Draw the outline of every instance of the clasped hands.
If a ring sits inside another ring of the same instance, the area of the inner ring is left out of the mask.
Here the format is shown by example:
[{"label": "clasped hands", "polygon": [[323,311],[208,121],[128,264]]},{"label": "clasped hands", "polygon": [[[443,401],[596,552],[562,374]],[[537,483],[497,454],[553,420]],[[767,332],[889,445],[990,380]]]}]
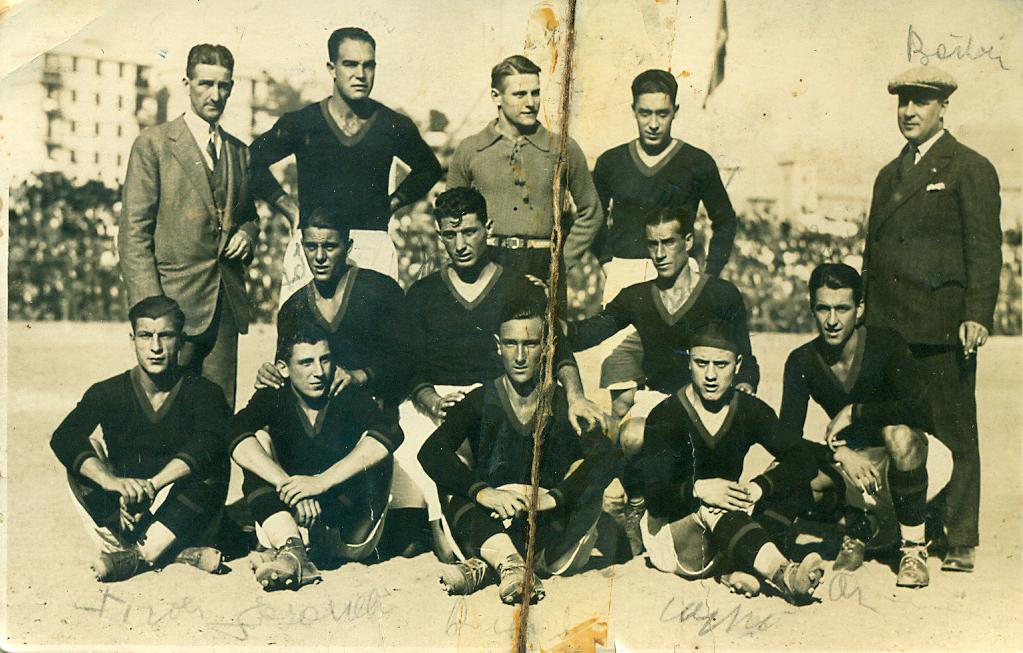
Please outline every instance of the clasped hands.
[{"label": "clasped hands", "polygon": [[693,495],[714,514],[718,514],[730,511],[740,511],[750,513],[763,494],[763,490],[758,484],[751,482],[741,483],[721,478],[712,478],[695,481],[693,488]]}]

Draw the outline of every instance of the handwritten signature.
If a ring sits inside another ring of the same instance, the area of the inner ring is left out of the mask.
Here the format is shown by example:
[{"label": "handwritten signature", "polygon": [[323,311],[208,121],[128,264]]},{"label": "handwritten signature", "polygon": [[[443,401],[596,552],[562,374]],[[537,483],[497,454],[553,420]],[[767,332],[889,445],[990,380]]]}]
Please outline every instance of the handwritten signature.
[{"label": "handwritten signature", "polygon": [[845,572],[839,571],[832,575],[828,584],[828,599],[835,602],[847,600],[855,601],[860,606],[877,613],[878,610],[864,602],[863,592],[856,578]]},{"label": "handwritten signature", "polygon": [[681,623],[694,622],[700,624],[698,635],[704,636],[719,630],[725,633],[736,632],[742,636],[749,637],[772,628],[777,622],[777,616],[773,613],[763,616],[759,616],[749,609],[743,609],[740,605],[736,605],[730,610],[722,614],[720,609],[712,606],[708,600],[686,601],[672,597],[665,605],[660,614],[660,622],[676,621]]},{"label": "handwritten signature", "polygon": [[951,38],[957,40],[950,44],[940,43],[931,50],[926,49],[923,39],[911,24],[908,29],[906,46],[907,60],[912,62],[915,55],[919,55],[919,63],[925,67],[931,62],[932,58],[942,61],[952,58],[959,60],[967,59],[972,60],[977,60],[985,58],[996,62],[1002,70],[1011,70],[1006,65],[1001,55],[995,53],[996,46],[986,46],[974,45],[973,35],[948,34]]},{"label": "handwritten signature", "polygon": [[304,604],[270,605],[267,598],[261,596],[229,618],[221,619],[207,613],[190,597],[161,606],[141,604],[122,598],[108,588],[104,588],[97,605],[73,605],[76,609],[94,614],[108,620],[125,624],[153,626],[185,617],[195,618],[210,629],[240,641],[246,641],[254,629],[270,624],[275,627],[306,626],[319,622],[348,623],[375,616],[383,616],[391,611],[382,602],[391,592],[382,588],[374,588],[344,600],[331,599],[321,604]]}]

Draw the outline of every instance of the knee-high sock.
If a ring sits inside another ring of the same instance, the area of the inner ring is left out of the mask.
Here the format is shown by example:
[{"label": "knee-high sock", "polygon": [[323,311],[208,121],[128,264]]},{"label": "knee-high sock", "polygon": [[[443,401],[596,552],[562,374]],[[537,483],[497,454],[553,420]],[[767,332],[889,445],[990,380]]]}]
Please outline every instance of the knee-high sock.
[{"label": "knee-high sock", "polygon": [[926,496],[928,477],[926,466],[922,465],[914,469],[906,471],[899,470],[890,463],[888,471],[888,478],[893,500],[896,515],[900,524],[908,526],[916,526],[924,523],[926,512]]},{"label": "knee-high sock", "polygon": [[766,530],[744,512],[732,511],[721,516],[711,533],[711,537],[719,551],[723,552],[732,562],[735,568],[744,571],[753,571],[756,557],[761,548],[771,541]]}]

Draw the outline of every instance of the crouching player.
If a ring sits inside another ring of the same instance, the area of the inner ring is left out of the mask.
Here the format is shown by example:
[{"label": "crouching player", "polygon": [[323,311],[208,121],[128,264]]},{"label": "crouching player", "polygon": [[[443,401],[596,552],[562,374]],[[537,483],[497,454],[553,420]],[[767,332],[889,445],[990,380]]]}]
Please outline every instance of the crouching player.
[{"label": "crouching player", "polygon": [[[389,498],[394,449],[403,441],[394,411],[382,411],[364,387],[352,387],[336,397],[329,393],[335,369],[327,333],[316,324],[301,323],[279,334],[275,365],[286,382],[280,389],[261,388],[231,422],[231,456],[244,470],[243,491],[257,526],[257,534],[269,550],[250,557],[258,582],[268,591],[286,588],[296,589],[321,579],[318,567],[309,559],[306,540],[317,559],[331,563],[365,558],[377,547]],[[257,439],[256,432],[262,430],[270,434],[269,452]]]},{"label": "crouching player", "polygon": [[[641,522],[644,544],[652,564],[660,570],[690,578],[706,576],[723,563],[729,572],[720,578],[733,591],[751,596],[760,591],[760,578],[765,580],[786,599],[796,604],[808,602],[823,576],[820,556],[812,552],[799,563],[788,560],[781,549],[802,502],[808,499],[809,483],[816,471],[813,459],[798,433],[784,431],[772,409],[762,401],[733,387],[742,361],[732,327],[712,321],[696,330],[689,340],[689,369],[692,381],[652,409],[646,421],[641,459],[647,511]],[[775,465],[748,482],[740,482],[745,456],[754,444],[761,444],[777,460]]]},{"label": "crouching player", "polygon": [[[53,433],[50,446],[67,471],[70,488],[86,527],[102,551],[91,566],[100,582],[121,581],[170,561],[186,563],[212,573],[221,567],[221,554],[217,549],[194,545],[209,538],[215,530],[227,492],[228,465],[223,443],[230,412],[220,387],[201,377],[185,376],[176,359],[183,341],[184,315],[175,301],[160,295],[141,300],[130,310],[131,338],[139,366],[90,387],[81,400]],[[101,428],[102,438],[92,438],[97,426]]]},{"label": "crouching player", "polygon": [[[499,578],[499,594],[504,603],[541,600],[545,594],[541,582],[535,578],[529,599],[523,597],[526,570],[524,562],[527,508],[531,495],[531,467],[533,463],[533,433],[543,397],[541,366],[544,336],[547,327],[545,294],[537,288],[535,294],[513,300],[503,309],[495,341],[505,373],[468,393],[464,399],[449,408],[445,420],[422,446],[418,459],[439,490],[444,521],[452,536],[461,562],[445,571],[440,580],[450,594],[469,594]],[[570,421],[566,392],[558,385],[550,399],[552,414],[540,435],[536,573],[543,575],[563,575],[578,571],[588,562],[596,537],[596,523],[601,511],[602,493],[613,476],[616,452],[596,424],[578,436]]]},{"label": "crouching player", "polygon": [[926,432],[931,423],[923,378],[904,340],[895,330],[857,325],[863,313],[861,276],[846,264],[821,264],[811,274],[809,284],[811,305],[819,336],[790,353],[785,366],[781,421],[790,429],[802,433],[810,397],[832,418],[824,435],[829,446],[814,444],[821,470],[812,485],[816,500],[846,503],[846,533],[833,569],[852,572],[863,563],[866,545],[876,527],[863,511],[867,508],[894,511],[902,537],[902,554],[896,585],[919,588],[929,584],[924,524],[927,501],[940,491],[951,477],[952,458],[948,448]]}]

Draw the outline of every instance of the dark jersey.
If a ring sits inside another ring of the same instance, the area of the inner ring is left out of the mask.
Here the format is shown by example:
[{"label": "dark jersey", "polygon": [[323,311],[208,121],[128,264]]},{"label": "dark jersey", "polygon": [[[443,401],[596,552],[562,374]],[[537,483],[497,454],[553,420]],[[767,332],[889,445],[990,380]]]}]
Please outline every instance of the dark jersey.
[{"label": "dark jersey", "polygon": [[[514,298],[538,292],[538,288],[523,275],[514,273],[499,266],[479,296],[471,302],[462,297],[453,286],[447,269],[442,269],[418,281],[410,287],[406,297],[408,318],[412,336],[411,346],[415,354],[415,370],[411,386],[413,397],[420,388],[430,385],[469,385],[486,381],[502,375],[503,370],[494,339],[500,325],[500,315],[505,305]],[[575,365],[574,357],[566,347],[556,346],[555,355],[556,366]]]},{"label": "dark jersey", "polygon": [[643,282],[625,288],[595,316],[578,322],[570,322],[568,332],[574,350],[579,351],[596,345],[629,325],[635,326],[643,345],[642,367],[648,388],[670,394],[691,381],[686,351],[688,340],[694,331],[711,321],[722,321],[730,324],[743,359],[736,383],[750,383],[755,389],[759,381],[759,366],[751,350],[746,309],[741,295],[732,283],[703,274],[687,300],[673,315],[667,312],[654,281]]},{"label": "dark jersey", "polygon": [[315,423],[311,423],[289,382],[279,389],[259,389],[243,409],[231,420],[229,452],[233,452],[238,443],[262,429],[270,435],[279,464],[289,474],[315,475],[322,472],[349,454],[364,435],[374,438],[392,452],[402,443],[403,435],[397,421],[397,409],[380,409],[368,392],[362,388],[350,388],[335,397],[331,397],[317,415]]},{"label": "dark jersey", "polygon": [[665,207],[684,207],[695,215],[701,202],[707,210],[713,232],[707,259],[707,273],[717,276],[729,259],[737,229],[736,216],[713,158],[703,150],[681,142],[675,150],[652,167],[646,165],[639,156],[637,142],[633,141],[608,150],[598,158],[593,172],[594,182],[606,215],[610,217],[610,227],[603,239],[599,255],[603,261],[613,257],[639,259],[648,257],[645,236],[645,222]]},{"label": "dark jersey", "polygon": [[[474,499],[480,489],[508,484],[530,484],[533,455],[533,418],[521,422],[512,408],[503,382],[499,377],[472,391],[460,402],[449,409],[446,419],[422,446],[418,457],[424,469],[444,493]],[[543,431],[540,455],[539,485],[552,493],[559,507],[573,505],[581,496],[594,469],[611,466],[614,454],[609,440],[599,431],[577,435],[569,422],[564,390],[557,387],[552,402],[552,415]],[[458,448],[468,441],[474,464],[470,467],[457,454]],[[570,467],[578,460],[584,461],[565,479]]]},{"label": "dark jersey", "polygon": [[333,320],[327,321],[317,308],[315,283],[311,282],[293,294],[283,305],[278,315],[278,330],[283,333],[291,321],[319,324],[328,333],[332,355],[337,364],[348,370],[363,369],[369,377],[368,387],[376,395],[389,403],[398,403],[405,393],[407,382],[408,331],[403,293],[395,281],[377,272],[352,266],[339,283],[338,292],[344,293],[341,305]]},{"label": "dark jersey", "polygon": [[853,424],[842,434],[852,447],[877,443],[880,428],[887,425],[903,424],[923,430],[931,430],[931,413],[925,397],[924,379],[901,336],[893,330],[880,327],[859,327],[861,335],[849,373],[844,383],[839,380],[821,355],[825,345],[817,338],[797,348],[789,356],[784,367],[784,382],[780,418],[787,428],[799,433],[803,431],[809,398],[813,399],[832,418],[848,405],[853,405]]},{"label": "dark jersey", "polygon": [[275,183],[263,183],[269,176],[267,167],[294,153],[297,161],[299,205],[303,218],[318,208],[345,207],[345,213],[357,219],[348,226],[354,229],[386,230],[390,213],[388,183],[393,159],[398,158],[411,169],[394,193],[404,205],[422,198],[442,175],[441,167],[429,146],[425,143],[411,119],[371,100],[374,109],[370,118],[359,133],[351,137],[345,135],[330,116],[326,99],[282,116],[270,130],[256,139],[250,147],[255,193],[267,201],[275,201],[281,192]]},{"label": "dark jersey", "polygon": [[772,409],[763,401],[738,391],[733,392],[727,415],[716,434],[709,433],[687,397],[683,388],[654,407],[647,418],[641,456],[646,505],[651,515],[674,521],[698,509],[699,501],[693,497],[693,484],[699,480],[717,478],[738,481],[742,472],[745,456],[754,444],[761,444],[779,463],[752,480],[762,488],[764,497],[790,491],[813,479],[817,466],[799,434],[784,430]]},{"label": "dark jersey", "polygon": [[118,477],[148,478],[158,473],[167,463],[176,458],[186,463],[196,479],[225,472],[228,468],[225,439],[230,411],[222,391],[218,386],[202,377],[182,376],[158,410],[154,411],[138,379],[141,370],[136,368],[91,386],[77,405],[58,427],[51,437],[51,447],[59,460],[70,472],[77,473],[85,460],[96,455],[89,438],[97,426],[101,427],[112,471]]}]

